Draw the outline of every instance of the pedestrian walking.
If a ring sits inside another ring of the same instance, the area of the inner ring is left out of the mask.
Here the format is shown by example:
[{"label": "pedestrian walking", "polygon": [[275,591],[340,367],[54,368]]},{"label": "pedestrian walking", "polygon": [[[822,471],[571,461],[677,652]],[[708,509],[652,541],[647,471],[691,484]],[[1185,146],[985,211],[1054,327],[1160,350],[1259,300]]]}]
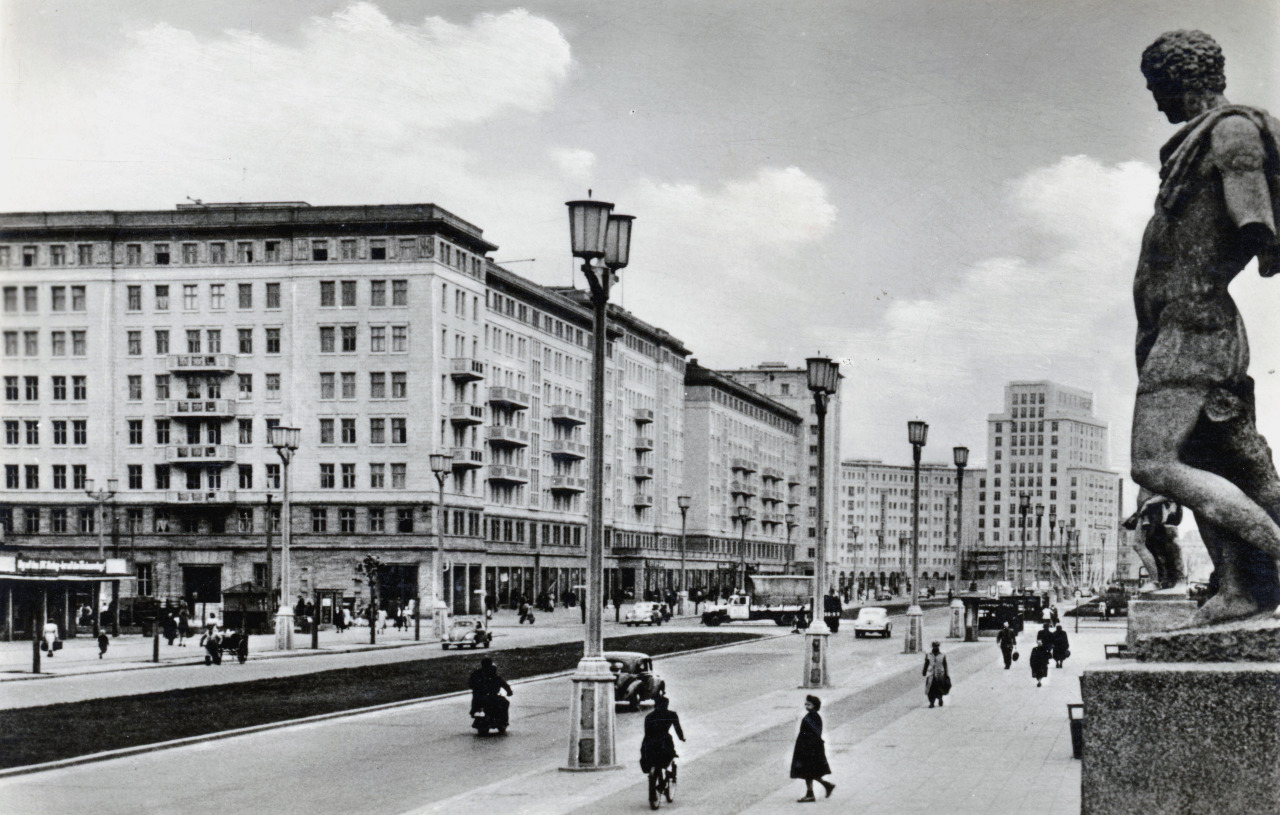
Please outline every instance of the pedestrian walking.
[{"label": "pedestrian walking", "polygon": [[1037,687],[1042,686],[1042,680],[1047,677],[1051,651],[1049,646],[1037,644],[1030,654],[1029,661],[1031,672],[1037,683]]},{"label": "pedestrian walking", "polygon": [[190,635],[190,624],[189,613],[184,604],[179,610],[177,627],[178,631],[178,645],[181,647],[186,647],[185,641]]},{"label": "pedestrian walking", "polygon": [[949,692],[951,684],[946,656],[940,652],[940,641],[933,641],[931,647],[931,651],[926,655],[922,675],[925,679],[925,688],[930,708],[934,708],[935,700],[939,707],[944,705],[943,697]]},{"label": "pedestrian walking", "polygon": [[1063,668],[1063,663],[1070,655],[1068,634],[1059,624],[1052,636],[1052,656],[1056,663],[1056,668]]},{"label": "pedestrian walking", "polygon": [[1006,621],[997,635],[997,642],[1001,651],[1004,662],[1004,666],[1006,670],[1010,669],[1013,661],[1016,655],[1016,649],[1017,633],[1010,627],[1008,622]]},{"label": "pedestrian walking", "polygon": [[1042,629],[1037,632],[1036,639],[1037,645],[1041,645],[1051,652],[1053,645],[1053,633],[1050,622],[1046,620],[1043,625]]},{"label": "pedestrian walking", "polygon": [[169,646],[173,646],[178,633],[178,625],[172,610],[166,609],[162,623],[163,634]]},{"label": "pedestrian walking", "polygon": [[519,616],[518,625],[527,622],[532,625],[535,621],[535,617],[527,599],[522,596],[520,601],[519,610]]},{"label": "pedestrian walking", "polygon": [[1050,617],[1051,622],[1054,626],[1058,625],[1060,620],[1058,608],[1055,604],[1050,607],[1051,616]]},{"label": "pedestrian walking", "polygon": [[108,649],[110,644],[110,640],[107,634],[103,631],[98,635],[97,642],[99,649],[99,659],[103,658]]},{"label": "pedestrian walking", "polygon": [[61,649],[62,645],[59,627],[56,622],[50,620],[44,624],[42,631],[42,643],[41,647],[51,658],[57,650]]},{"label": "pedestrian walking", "polygon": [[796,802],[815,802],[813,787],[815,779],[825,788],[825,797],[830,797],[836,785],[823,777],[832,773],[825,752],[825,744],[822,736],[823,722],[819,712],[822,702],[817,696],[807,695],[805,702],[806,713],[802,720],[793,751],[790,774],[790,778],[803,779],[806,783],[806,794]]}]

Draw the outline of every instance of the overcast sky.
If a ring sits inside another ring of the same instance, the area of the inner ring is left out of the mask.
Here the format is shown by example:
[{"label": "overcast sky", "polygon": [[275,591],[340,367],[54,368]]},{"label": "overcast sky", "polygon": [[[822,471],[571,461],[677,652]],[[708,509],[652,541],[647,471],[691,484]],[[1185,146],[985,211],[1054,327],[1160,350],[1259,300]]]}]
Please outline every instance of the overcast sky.
[{"label": "overcast sky", "polygon": [[[189,196],[207,201],[304,200],[314,204],[433,202],[482,227],[503,260],[536,259],[510,268],[543,284],[584,284],[569,253],[564,201],[593,192],[636,218],[632,257],[616,301],[683,340],[703,365],[738,368],[771,359],[795,364],[818,352],[839,358],[845,374],[842,455],[908,463],[907,418],[931,423],[926,460],[950,460],[950,446],[965,443],[985,463],[985,416],[999,409],[1007,380],[1048,378],[1096,392],[1100,415],[1112,425],[1112,465],[1125,471],[1134,387],[1131,275],[1156,188],[1158,148],[1175,130],[1156,110],[1137,67],[1142,49],[1165,29],[1201,27],[1225,47],[1229,99],[1280,111],[1277,54],[1280,2],[957,2],[528,2],[519,6],[473,2],[75,2],[6,0],[0,44],[0,210],[169,208]],[[1263,432],[1280,441],[1280,281],[1261,281],[1250,267],[1233,288],[1250,328]]]}]

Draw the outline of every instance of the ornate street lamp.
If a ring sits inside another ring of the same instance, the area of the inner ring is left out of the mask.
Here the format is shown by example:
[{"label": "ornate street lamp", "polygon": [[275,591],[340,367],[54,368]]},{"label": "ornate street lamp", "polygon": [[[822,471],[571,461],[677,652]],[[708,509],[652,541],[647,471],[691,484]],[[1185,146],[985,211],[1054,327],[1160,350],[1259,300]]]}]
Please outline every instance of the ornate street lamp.
[{"label": "ornate street lamp", "polygon": [[784,519],[786,530],[786,549],[784,553],[785,561],[784,570],[784,574],[790,574],[791,562],[793,558],[793,551],[791,541],[791,536],[794,529],[798,524],[796,522],[796,516],[792,513],[786,513]]},{"label": "ornate street lamp", "polygon": [[964,446],[955,446],[953,450],[953,460],[957,470],[957,541],[956,566],[958,578],[962,583],[964,579],[963,540],[963,478],[969,455],[969,449]]},{"label": "ornate street lamp", "polygon": [[572,255],[583,260],[581,269],[588,282],[593,308],[592,354],[590,497],[587,560],[586,596],[582,598],[585,618],[584,653],[572,678],[574,688],[570,712],[570,747],[567,770],[596,770],[616,767],[613,687],[615,680],[603,655],[602,616],[604,526],[603,521],[604,491],[605,363],[607,332],[607,306],[611,284],[617,272],[628,265],[633,216],[612,214],[612,203],[590,200],[568,201]]},{"label": "ornate street lamp", "polygon": [[[855,554],[854,561],[853,572],[858,571],[858,563],[865,560],[858,546],[858,537],[861,531],[860,525],[854,525],[851,530],[854,540],[854,550]],[[850,580],[856,587],[853,592],[857,593],[862,591],[863,586],[856,583],[856,578],[851,572]]]},{"label": "ornate street lamp", "polygon": [[1043,519],[1045,508],[1042,503],[1035,504],[1036,530],[1036,556],[1035,584],[1038,591],[1041,578],[1042,562]]},{"label": "ornate street lamp", "polygon": [[[452,472],[453,458],[451,454],[429,454],[430,467],[438,483],[438,497],[436,527],[436,545],[432,559],[431,594],[430,601],[432,612],[432,632],[434,637],[443,641],[445,634],[445,622],[448,616],[447,607],[443,600],[443,561],[444,527],[446,520],[444,504],[444,484],[447,477]],[[422,612],[419,607],[416,617],[420,618]]]},{"label": "ornate street lamp", "polygon": [[740,565],[741,577],[739,590],[741,594],[746,594],[746,588],[745,583],[746,579],[745,536],[746,526],[752,519],[750,508],[745,503],[740,505],[736,509],[736,520],[741,524],[740,549]]},{"label": "ornate street lamp", "polygon": [[1031,510],[1031,502],[1029,493],[1022,492],[1019,499],[1019,508],[1021,532],[1021,550],[1019,566],[1019,594],[1025,593],[1025,572],[1027,525],[1027,518]]},{"label": "ornate street lamp", "polygon": [[815,549],[812,622],[805,631],[804,688],[828,687],[827,646],[830,633],[824,614],[827,527],[825,512],[826,472],[826,447],[825,420],[829,399],[838,390],[839,366],[828,357],[807,358],[807,384],[814,397],[818,428],[817,538]]},{"label": "ornate street lamp", "polygon": [[[108,478],[106,488],[94,491],[95,480],[87,477],[84,481],[84,488],[87,496],[98,504],[98,558],[105,561],[105,548],[104,535],[107,522],[105,508],[106,503],[113,498],[118,490],[118,478]],[[101,634],[101,581],[94,581],[94,610],[92,618],[92,630],[95,638]],[[113,581],[112,586],[115,615],[112,636],[119,636],[118,597],[118,581]]]},{"label": "ornate street lamp", "polygon": [[682,522],[680,543],[681,563],[680,579],[679,583],[680,589],[679,595],[680,609],[679,613],[683,615],[687,613],[686,607],[688,599],[686,548],[687,513],[691,505],[691,496],[681,495],[677,497],[677,505],[681,513]]},{"label": "ornate street lamp", "polygon": [[923,652],[923,612],[919,602],[919,570],[918,561],[919,539],[919,482],[921,451],[927,442],[928,424],[918,420],[910,420],[908,424],[908,436],[913,452],[913,519],[911,575],[911,604],[907,612],[907,629],[904,645],[904,653],[913,654]]},{"label": "ornate street lamp", "polygon": [[282,461],[282,512],[284,520],[282,532],[280,605],[276,617],[276,650],[293,650],[293,608],[290,602],[291,594],[290,577],[291,511],[289,484],[289,472],[291,460],[300,443],[300,429],[295,427],[276,426],[268,429],[268,443],[275,448]]}]

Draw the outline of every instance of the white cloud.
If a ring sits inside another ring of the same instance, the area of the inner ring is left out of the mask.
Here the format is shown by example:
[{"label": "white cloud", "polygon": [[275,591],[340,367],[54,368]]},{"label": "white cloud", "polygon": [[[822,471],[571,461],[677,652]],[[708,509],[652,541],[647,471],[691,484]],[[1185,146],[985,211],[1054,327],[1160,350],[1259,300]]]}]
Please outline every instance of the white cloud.
[{"label": "white cloud", "polygon": [[577,148],[557,148],[550,152],[552,160],[569,181],[580,183],[585,183],[589,181],[596,164],[596,155],[588,150]]},{"label": "white cloud", "polygon": [[19,121],[6,155],[0,206],[19,208],[92,206],[123,208],[179,199],[185,190],[211,198],[349,197],[362,201],[421,200],[440,196],[439,187],[462,180],[469,155],[458,129],[521,113],[549,110],[572,65],[569,44],[554,25],[523,10],[481,15],[462,26],[432,16],[415,25],[393,22],[375,6],[360,2],[330,16],[306,20],[294,41],[275,41],[247,31],[228,31],[204,37],[163,24],[126,32],[125,45],[111,64],[69,68],[61,77],[30,77],[12,113]]}]

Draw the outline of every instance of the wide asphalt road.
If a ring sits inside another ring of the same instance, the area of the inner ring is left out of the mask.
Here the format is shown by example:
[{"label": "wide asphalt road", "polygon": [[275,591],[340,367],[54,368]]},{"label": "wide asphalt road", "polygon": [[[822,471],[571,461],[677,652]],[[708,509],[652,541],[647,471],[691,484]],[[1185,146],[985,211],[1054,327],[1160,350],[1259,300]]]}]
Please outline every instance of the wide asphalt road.
[{"label": "wide asphalt road", "polygon": [[[518,683],[513,697],[511,731],[505,736],[477,737],[469,727],[468,698],[462,696],[0,780],[0,811],[8,814],[213,813],[377,813],[381,815],[427,812],[560,813],[632,812],[647,807],[644,778],[637,768],[643,713],[618,712],[619,770],[586,774],[557,772],[567,759],[570,680],[558,678]],[[689,743],[679,746],[682,766],[677,806],[701,814],[740,812],[786,785],[801,787],[787,778],[789,754],[803,710],[801,636],[791,635],[657,661],[675,709],[681,713]],[[870,733],[921,704],[920,656],[901,654],[904,620],[896,617],[894,638],[855,640],[849,628],[832,639],[831,660],[834,687],[822,693],[828,729],[858,720]],[[961,677],[991,660],[986,648],[948,642],[953,676]],[[942,639],[948,612],[941,608],[926,614],[926,637]],[[757,629],[772,636],[782,630],[769,624]],[[66,722],[67,739],[75,739],[75,722]]]}]

